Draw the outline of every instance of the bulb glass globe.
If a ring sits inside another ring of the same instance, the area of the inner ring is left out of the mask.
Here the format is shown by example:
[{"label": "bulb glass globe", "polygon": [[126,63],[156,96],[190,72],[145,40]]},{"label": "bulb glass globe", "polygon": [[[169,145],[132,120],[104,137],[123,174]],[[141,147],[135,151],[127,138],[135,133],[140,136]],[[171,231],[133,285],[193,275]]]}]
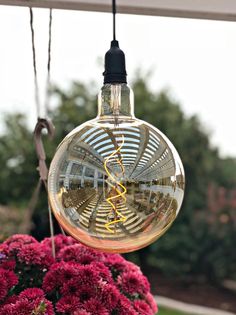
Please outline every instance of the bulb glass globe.
[{"label": "bulb glass globe", "polygon": [[123,84],[105,84],[99,95],[99,109],[97,118],[87,122],[76,128],[62,141],[57,150],[50,167],[48,180],[49,202],[56,218],[64,229],[71,235],[83,243],[94,248],[110,252],[130,252],[146,246],[156,240],[168,229],[175,219],[180,209],[183,200],[185,180],[182,163],[176,150],[164,134],[156,128],[142,120],[136,119],[133,113],[133,92],[127,85]]}]

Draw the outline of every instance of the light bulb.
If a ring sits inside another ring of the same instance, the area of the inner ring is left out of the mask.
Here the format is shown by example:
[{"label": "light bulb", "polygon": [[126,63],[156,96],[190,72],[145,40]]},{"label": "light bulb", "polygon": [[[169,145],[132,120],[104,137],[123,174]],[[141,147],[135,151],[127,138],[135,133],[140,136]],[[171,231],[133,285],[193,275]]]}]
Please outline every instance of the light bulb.
[{"label": "light bulb", "polygon": [[182,163],[176,150],[164,134],[153,126],[135,117],[133,111],[133,93],[126,83],[104,83],[98,98],[98,116],[73,130],[60,144],[52,161],[49,172],[48,181],[49,202],[56,218],[61,226],[72,236],[83,243],[94,248],[109,252],[130,252],[146,246],[156,240],[168,229],[175,219],[180,209],[183,200],[185,180]]}]

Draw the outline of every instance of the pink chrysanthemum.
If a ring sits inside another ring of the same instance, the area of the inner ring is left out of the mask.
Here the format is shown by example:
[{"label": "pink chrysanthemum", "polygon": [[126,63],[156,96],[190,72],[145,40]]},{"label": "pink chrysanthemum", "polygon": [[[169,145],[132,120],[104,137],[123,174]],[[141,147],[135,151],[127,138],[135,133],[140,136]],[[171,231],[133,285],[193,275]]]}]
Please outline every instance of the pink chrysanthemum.
[{"label": "pink chrysanthemum", "polygon": [[[70,315],[108,315],[112,313],[119,315],[154,315],[157,309],[154,299],[150,293],[150,289],[148,281],[142,274],[139,267],[127,261],[120,255],[100,253],[81,244],[77,244],[72,238],[60,235],[55,237],[55,242],[57,257],[57,262],[53,259],[51,249],[51,239],[47,238],[40,243],[30,236],[17,235],[10,238],[0,246],[0,315],[54,315],[53,306],[59,314]],[[45,299],[45,293],[49,296],[52,302]],[[19,283],[15,273],[19,276]]]},{"label": "pink chrysanthemum", "polygon": [[135,272],[141,274],[142,274],[140,267],[131,262],[127,261],[125,261],[124,271],[126,272],[130,271]]},{"label": "pink chrysanthemum", "polygon": [[20,293],[19,298],[22,299],[27,299],[29,301],[33,301],[38,298],[39,298],[43,299],[45,296],[44,291],[38,288],[30,288],[26,289]]},{"label": "pink chrysanthemum", "polygon": [[41,315],[54,315],[53,307],[52,303],[44,298],[37,298],[33,300],[28,300],[27,298],[23,297],[19,297],[14,303],[10,303],[3,306],[3,307],[0,311],[0,315],[30,315],[34,314]]},{"label": "pink chrysanthemum", "polygon": [[145,301],[139,300],[135,300],[133,304],[134,308],[137,312],[140,315],[153,315],[153,313],[150,307]]},{"label": "pink chrysanthemum", "polygon": [[127,267],[127,263],[125,259],[121,256],[117,254],[106,254],[105,260],[104,263],[111,271],[114,279],[116,279],[119,275],[128,270],[129,270]]},{"label": "pink chrysanthemum", "polygon": [[117,306],[116,305],[116,310],[117,314],[122,315],[137,315],[137,313],[133,308],[131,302],[128,298],[123,295],[120,295]]},{"label": "pink chrysanthemum", "polygon": [[102,287],[100,296],[99,297],[99,298],[103,304],[104,305],[110,310],[113,310],[116,306],[118,302],[120,296],[120,292],[118,290],[114,285],[110,284],[104,284]]},{"label": "pink chrysanthemum", "polygon": [[93,315],[91,313],[86,311],[82,309],[80,310],[78,310],[72,313],[72,315]]},{"label": "pink chrysanthemum", "polygon": [[145,300],[147,303],[151,308],[154,314],[157,313],[158,309],[157,305],[152,294],[149,292],[145,295],[144,299],[145,297]]},{"label": "pink chrysanthemum", "polygon": [[64,314],[72,314],[78,310],[82,308],[82,306],[78,298],[78,297],[70,295],[62,297],[58,302],[57,301],[56,308],[57,312]]},{"label": "pink chrysanthemum", "polygon": [[97,291],[96,290],[97,283],[91,284],[81,284],[79,280],[78,282],[78,278],[74,278],[64,284],[60,291],[62,295],[74,295],[76,296],[82,301],[86,300],[92,297],[96,296]]},{"label": "pink chrysanthemum", "polygon": [[32,314],[33,308],[33,306],[29,303],[27,299],[20,299],[14,304],[12,304],[13,315],[14,314],[21,315]]},{"label": "pink chrysanthemum", "polygon": [[110,315],[110,314],[107,308],[99,301],[95,298],[91,298],[83,304],[83,307],[85,310],[93,315]]},{"label": "pink chrysanthemum", "polygon": [[[115,254],[105,253],[104,256],[105,256],[105,260],[104,262],[107,266],[112,267],[116,266],[117,264],[117,269],[119,269],[119,266],[123,267],[123,262],[124,264],[125,260],[121,255],[117,254]],[[122,270],[123,272],[123,269]]]},{"label": "pink chrysanthemum", "polygon": [[3,243],[1,244],[0,245],[0,263],[2,260],[6,260],[5,259],[9,253],[9,248],[7,244]]},{"label": "pink chrysanthemum", "polygon": [[74,245],[68,246],[64,248],[59,252],[58,257],[60,260],[67,261],[73,261],[84,265],[89,264],[94,261],[102,261],[104,257],[102,253],[98,252],[91,248],[89,248],[80,244],[76,244]]},{"label": "pink chrysanthemum", "polygon": [[61,262],[60,263],[56,263],[52,265],[50,269],[45,276],[43,281],[43,285],[42,286],[45,291],[45,292],[49,293],[55,289],[59,288],[77,275],[78,272],[77,267],[69,263]]},{"label": "pink chrysanthemum", "polygon": [[[63,248],[69,246],[69,245],[73,245],[77,243],[77,241],[71,237],[60,234],[55,236],[54,237],[54,241],[56,254]],[[52,246],[52,239],[50,236],[49,238],[45,238],[41,243],[42,244],[49,247],[50,249]]]},{"label": "pink chrysanthemum", "polygon": [[24,245],[31,244],[35,244],[39,242],[33,237],[29,235],[17,234],[15,234],[7,239],[4,243],[4,244],[8,245],[8,252],[12,254],[15,254],[19,252]]},{"label": "pink chrysanthemum", "polygon": [[93,261],[90,265],[99,275],[102,279],[108,283],[114,283],[111,272],[108,267],[103,264],[105,263]]},{"label": "pink chrysanthemum", "polygon": [[77,273],[75,277],[74,277],[70,280],[64,283],[62,289],[61,288],[61,293],[65,295],[68,294],[75,294],[78,296],[84,296],[88,298],[92,295],[96,294],[96,291],[99,283],[100,277],[97,271],[92,268],[93,267],[88,265],[84,266],[78,265],[76,269]]},{"label": "pink chrysanthemum", "polygon": [[[0,288],[0,292],[2,291],[1,296],[3,296],[4,287],[6,287],[7,291],[9,290],[18,283],[18,278],[13,271],[0,268],[0,284],[1,284]],[[2,286],[2,290],[1,289]]]},{"label": "pink chrysanthemum", "polygon": [[11,260],[7,260],[0,262],[0,267],[4,269],[10,270],[14,270],[16,266],[16,261],[13,259],[9,259]]},{"label": "pink chrysanthemum", "polygon": [[8,297],[4,300],[4,305],[11,304],[15,304],[18,299],[18,296],[17,295],[13,295]]},{"label": "pink chrysanthemum", "polygon": [[1,273],[0,276],[0,302],[5,299],[8,293],[8,286],[7,282],[5,278],[1,277]]},{"label": "pink chrysanthemum", "polygon": [[129,272],[124,272],[124,273],[118,277],[117,282],[122,291],[127,294],[130,295],[138,294],[143,295],[147,293],[150,289],[150,286],[148,281],[146,277],[143,275],[139,273],[131,271]]},{"label": "pink chrysanthemum", "polygon": [[0,308],[0,315],[17,315],[14,308],[15,308],[15,305],[13,304],[7,304]]},{"label": "pink chrysanthemum", "polygon": [[12,236],[7,239],[6,239],[4,243],[8,245],[13,244],[11,243],[17,242],[21,244],[27,244],[34,243],[38,243],[38,241],[33,237],[29,235],[23,234],[16,234]]},{"label": "pink chrysanthemum", "polygon": [[42,267],[49,267],[54,261],[49,248],[44,245],[37,243],[33,243],[31,244],[27,244],[22,247],[20,252],[18,252],[17,257],[20,260],[18,261],[27,265],[37,265]]}]

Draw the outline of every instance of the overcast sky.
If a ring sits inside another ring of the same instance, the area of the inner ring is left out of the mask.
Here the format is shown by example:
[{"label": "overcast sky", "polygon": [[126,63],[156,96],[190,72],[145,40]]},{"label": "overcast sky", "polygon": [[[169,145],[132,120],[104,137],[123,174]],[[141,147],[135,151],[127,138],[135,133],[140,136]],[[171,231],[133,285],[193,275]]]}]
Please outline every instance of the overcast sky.
[{"label": "overcast sky", "polygon": [[[212,144],[218,146],[222,155],[236,155],[236,87],[236,23],[231,22],[211,21],[128,15],[119,15],[117,19],[117,35],[121,47],[126,53],[127,70],[130,82],[134,77],[137,67],[145,71],[152,70],[153,74],[149,79],[151,87],[154,91],[159,91],[164,88],[168,88],[173,98],[181,103],[183,110],[187,115],[198,114],[205,128],[212,133]],[[111,37],[111,15],[102,13],[54,10],[53,15],[52,75],[52,81],[64,88],[68,87],[72,80],[80,80],[86,82],[95,81],[99,87],[102,83],[102,76],[103,66],[98,61],[109,48]],[[27,113],[32,125],[36,118],[34,99],[31,41],[29,23],[29,13],[27,8],[0,6],[0,37],[1,41],[0,58],[0,113],[20,111]],[[46,78],[46,68],[48,11],[44,9],[34,9],[35,21],[36,43],[39,78],[39,83],[41,87],[41,98],[43,98],[43,89]]]}]

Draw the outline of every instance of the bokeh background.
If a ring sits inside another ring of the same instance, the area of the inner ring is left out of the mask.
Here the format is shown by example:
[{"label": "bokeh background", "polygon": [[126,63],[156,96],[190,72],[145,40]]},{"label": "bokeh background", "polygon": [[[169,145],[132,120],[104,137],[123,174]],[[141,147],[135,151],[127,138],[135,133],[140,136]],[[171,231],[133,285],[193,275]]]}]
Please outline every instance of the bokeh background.
[{"label": "bokeh background", "polygon": [[[117,18],[120,46],[125,52],[130,85],[134,88],[136,116],[156,126],[169,137],[179,152],[185,168],[187,184],[183,207],[174,225],[159,241],[144,249],[125,256],[138,264],[151,281],[154,293],[193,303],[206,305],[236,312],[236,250],[236,140],[235,78],[236,68],[236,24],[229,22],[223,22],[122,15]],[[0,194],[0,241],[15,233],[29,233],[39,239],[49,235],[46,192],[42,191],[35,209],[30,209],[29,204],[38,179],[36,154],[34,149],[32,132],[36,119],[31,44],[28,8],[0,7],[0,30],[2,47],[0,51]],[[104,53],[108,50],[111,37],[111,18],[109,14],[55,10],[53,14],[52,65],[52,83],[51,100],[48,114],[56,128],[55,138],[50,142],[45,135],[45,143],[48,164],[52,158],[57,146],[67,133],[83,122],[96,116],[96,95],[102,84],[103,60]],[[48,10],[35,9],[36,48],[41,100],[43,105],[46,77]]]}]

